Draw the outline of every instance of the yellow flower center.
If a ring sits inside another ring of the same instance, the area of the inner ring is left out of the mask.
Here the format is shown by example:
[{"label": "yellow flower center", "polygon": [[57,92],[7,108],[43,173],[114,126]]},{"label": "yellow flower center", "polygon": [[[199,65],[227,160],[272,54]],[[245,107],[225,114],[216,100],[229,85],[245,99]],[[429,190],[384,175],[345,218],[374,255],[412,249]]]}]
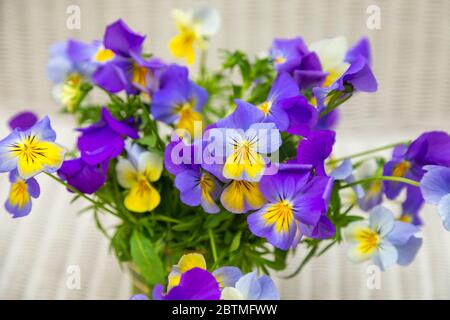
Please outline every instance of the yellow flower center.
[{"label": "yellow flower center", "polygon": [[265,117],[266,116],[268,115],[272,106],[272,102],[271,101],[267,101],[262,103],[257,107],[264,113]]},{"label": "yellow flower center", "polygon": [[203,120],[202,115],[194,110],[193,106],[195,102],[186,102],[176,107],[174,112],[179,115],[179,119],[176,127],[179,129],[185,129],[192,136],[201,135],[203,128]]},{"label": "yellow flower center", "polygon": [[286,62],[286,58],[285,58],[282,56],[277,56],[276,58],[275,56],[274,62],[277,64],[281,64],[285,62]]},{"label": "yellow flower center", "polygon": [[276,232],[287,232],[292,222],[293,216],[293,206],[289,201],[285,200],[280,200],[279,202],[271,205],[267,210],[263,217],[267,224],[271,225],[275,224],[275,228]]},{"label": "yellow flower center", "polygon": [[29,198],[28,189],[26,182],[20,179],[13,184],[12,184],[10,193],[9,200],[12,205],[17,206],[18,206],[20,210],[22,208],[29,202]]},{"label": "yellow flower center", "polygon": [[412,223],[413,219],[411,214],[406,213],[404,214],[398,218],[399,221],[407,223]]},{"label": "yellow flower center", "polygon": [[369,188],[367,192],[369,197],[371,197],[375,196],[379,194],[381,190],[383,185],[381,181],[376,181],[372,183],[371,183]]},{"label": "yellow flower center", "polygon": [[112,50],[103,48],[100,48],[97,52],[94,58],[95,61],[103,63],[108,61],[114,58],[115,54]]},{"label": "yellow flower center", "polygon": [[411,166],[410,162],[408,161],[402,161],[394,167],[392,174],[393,176],[398,177],[404,177],[404,176]]},{"label": "yellow flower center", "polygon": [[365,228],[361,230],[356,234],[356,238],[359,242],[359,246],[358,247],[359,251],[365,254],[369,254],[370,253],[377,248],[380,243],[380,237],[378,233],[368,228]]},{"label": "yellow flower center", "polygon": [[140,66],[136,64],[133,64],[132,69],[132,82],[137,85],[143,88],[145,88],[147,83],[147,78],[149,71],[146,67]]},{"label": "yellow flower center", "polygon": [[28,135],[23,141],[16,143],[11,146],[10,152],[15,156],[21,158],[25,158],[27,163],[32,163],[40,157],[44,157],[43,151],[44,153],[46,150],[46,148],[41,146],[41,143],[39,143],[34,135]]}]

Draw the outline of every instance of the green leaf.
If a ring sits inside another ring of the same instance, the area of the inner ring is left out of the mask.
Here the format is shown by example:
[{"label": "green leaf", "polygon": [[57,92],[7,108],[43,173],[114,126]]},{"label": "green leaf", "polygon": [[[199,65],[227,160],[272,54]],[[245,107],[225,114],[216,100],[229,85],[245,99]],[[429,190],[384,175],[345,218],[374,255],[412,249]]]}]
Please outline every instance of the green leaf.
[{"label": "green leaf", "polygon": [[153,148],[156,146],[157,138],[155,134],[152,134],[145,136],[141,138],[138,140],[137,141],[139,144]]},{"label": "green leaf", "polygon": [[235,251],[239,248],[241,239],[242,232],[240,230],[234,237],[231,244],[230,248],[230,252],[234,252]]},{"label": "green leaf", "polygon": [[136,229],[132,234],[130,246],[131,251],[131,255],[139,270],[144,279],[146,280],[149,285],[154,285],[158,283],[163,283],[165,278],[165,271],[162,262],[151,241],[138,231]]}]

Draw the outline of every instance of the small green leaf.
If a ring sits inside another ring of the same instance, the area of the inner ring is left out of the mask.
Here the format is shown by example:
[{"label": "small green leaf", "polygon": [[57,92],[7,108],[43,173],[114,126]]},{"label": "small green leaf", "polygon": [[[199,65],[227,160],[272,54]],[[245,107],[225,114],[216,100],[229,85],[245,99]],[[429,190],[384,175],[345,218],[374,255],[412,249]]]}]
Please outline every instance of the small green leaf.
[{"label": "small green leaf", "polygon": [[151,241],[142,234],[136,230],[132,233],[131,242],[131,255],[139,270],[144,279],[148,282],[149,285],[154,285],[158,283],[162,283],[164,281],[165,275],[163,264]]},{"label": "small green leaf", "polygon": [[240,230],[235,236],[232,241],[230,248],[230,252],[236,251],[239,248],[241,239],[242,232]]},{"label": "small green leaf", "polygon": [[139,139],[137,142],[142,145],[147,146],[152,148],[156,146],[157,138],[155,134],[152,134],[145,136]]}]

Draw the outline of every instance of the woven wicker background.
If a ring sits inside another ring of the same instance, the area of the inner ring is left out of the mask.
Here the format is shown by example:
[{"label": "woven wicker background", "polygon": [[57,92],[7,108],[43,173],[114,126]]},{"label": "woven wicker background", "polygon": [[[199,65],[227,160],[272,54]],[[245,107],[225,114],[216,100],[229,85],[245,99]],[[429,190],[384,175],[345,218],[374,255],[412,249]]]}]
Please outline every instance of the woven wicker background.
[{"label": "woven wicker background", "polygon": [[[450,131],[449,111],[450,89],[450,0],[425,1],[397,0],[393,1],[259,0],[209,0],[222,14],[222,29],[212,42],[209,64],[212,68],[219,63],[217,48],[236,48],[256,54],[268,48],[273,37],[303,36],[308,43],[322,38],[345,34],[351,43],[366,34],[372,42],[374,70],[379,82],[379,92],[369,95],[358,95],[345,105],[338,137],[337,153],[341,155],[415,136],[424,130],[439,129]],[[86,41],[102,37],[105,25],[121,16],[132,28],[148,35],[147,49],[168,60],[167,42],[175,31],[170,15],[171,8],[188,8],[197,1],[137,0],[71,0],[0,0],[0,136],[7,134],[6,121],[14,112],[26,108],[51,116],[61,143],[69,145],[74,142],[73,125],[69,118],[57,114],[58,107],[51,97],[51,86],[46,77],[47,50],[51,43],[71,37]],[[129,279],[119,268],[114,258],[108,254],[108,244],[97,231],[90,215],[76,216],[80,205],[69,206],[70,195],[53,183],[41,177],[42,194],[29,218],[13,221],[0,207],[0,298],[75,298],[88,299],[127,298],[129,294]],[[424,247],[413,265],[407,268],[397,267],[383,273],[381,290],[367,290],[366,285],[366,265],[353,265],[345,259],[345,248],[333,250],[313,263],[294,281],[278,279],[283,298],[450,298],[450,233],[445,232],[433,207],[425,211]],[[66,29],[67,6],[76,4],[81,8],[81,30]],[[381,30],[369,30],[366,26],[368,5],[378,5],[381,10]],[[67,289],[67,268],[71,265],[81,266],[81,290]],[[8,186],[5,176],[0,178],[0,199],[5,199]],[[289,269],[293,270],[298,263],[298,257],[293,257]]]}]

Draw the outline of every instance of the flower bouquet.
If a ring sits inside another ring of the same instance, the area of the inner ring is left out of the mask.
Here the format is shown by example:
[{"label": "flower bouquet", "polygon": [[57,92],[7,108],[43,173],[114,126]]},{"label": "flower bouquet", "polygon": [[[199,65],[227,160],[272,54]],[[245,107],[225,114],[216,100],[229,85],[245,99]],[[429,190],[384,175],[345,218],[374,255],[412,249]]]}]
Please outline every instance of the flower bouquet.
[{"label": "flower bouquet", "polygon": [[[349,258],[357,262],[369,260],[383,270],[395,264],[406,265],[411,263],[423,242],[417,235],[422,225],[419,212],[425,201],[436,205],[446,230],[450,230],[450,136],[444,132],[426,132],[413,141],[404,141],[342,157],[334,157],[335,127],[339,119],[339,108],[355,94],[377,91],[377,82],[372,71],[369,41],[365,37],[349,48],[343,36],[306,45],[302,38],[275,39],[267,52],[253,58],[241,51],[221,51],[222,64],[218,70],[209,70],[206,65],[208,43],[220,26],[220,17],[214,9],[203,7],[190,11],[174,10],[173,15],[179,32],[169,43],[170,53],[190,65],[199,58],[199,68],[194,77],[189,67],[164,61],[143,50],[145,36],[134,31],[121,19],[107,26],[102,40],[86,43],[71,39],[51,46],[48,74],[55,87],[54,91],[65,112],[73,116],[78,124],[78,139],[75,148],[59,146],[48,116],[40,120],[31,112],[21,113],[10,120],[11,134],[0,141],[0,172],[9,173],[11,188],[5,207],[14,219],[30,214],[32,202],[40,193],[37,177],[45,173],[73,193],[74,200],[83,199],[89,206],[81,210],[91,212],[99,229],[107,237],[119,262],[127,265],[134,275],[135,299],[279,299],[278,290],[269,276],[270,271],[284,270],[289,253],[304,250],[304,258],[289,278],[297,275],[308,262],[334,246],[346,242]],[[402,198],[401,208],[395,213],[381,205],[384,199],[392,199]],[[113,215],[118,223],[112,232],[102,225],[102,215]],[[103,94],[101,103],[91,102],[94,90]],[[391,149],[393,158],[385,159],[378,152]],[[373,171],[363,170],[371,162]]]}]

